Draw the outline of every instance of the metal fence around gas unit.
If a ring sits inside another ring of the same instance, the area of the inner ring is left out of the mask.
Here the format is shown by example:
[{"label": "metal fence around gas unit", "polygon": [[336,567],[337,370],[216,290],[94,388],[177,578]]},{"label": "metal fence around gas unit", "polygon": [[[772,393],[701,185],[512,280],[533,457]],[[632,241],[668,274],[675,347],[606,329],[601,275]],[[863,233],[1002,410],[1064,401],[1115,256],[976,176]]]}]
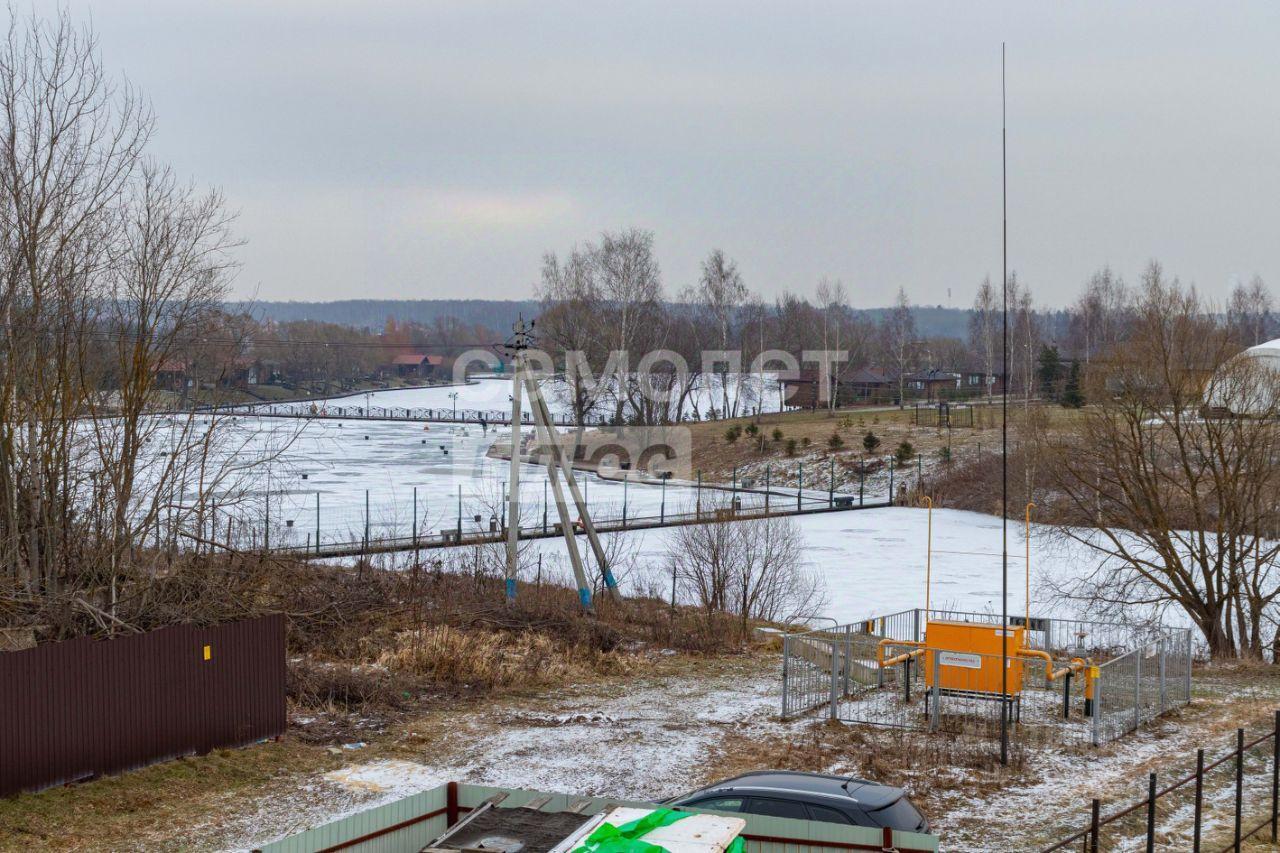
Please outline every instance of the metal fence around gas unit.
[{"label": "metal fence around gas unit", "polygon": [[[1027,624],[1026,648],[1049,653],[1058,671],[1072,659],[1087,658],[1094,669],[1092,713],[1086,716],[1086,679],[1081,671],[1049,680],[1049,663],[1040,658],[1015,657],[1011,680],[1003,691],[992,691],[976,673],[1000,669],[1000,656],[941,649],[889,666],[880,666],[878,654],[881,641],[921,642],[930,618],[999,625],[1000,616],[979,613],[914,609],[784,637],[782,707],[784,719],[815,711],[834,720],[916,730],[999,737],[1002,709],[1008,708],[1011,739],[1023,744],[1097,745],[1114,740],[1191,699],[1191,631],[1160,626],[1135,626],[1043,617],[1009,619],[1011,624]],[[952,666],[942,679],[946,656],[938,652],[962,652],[972,669],[967,673]]]}]

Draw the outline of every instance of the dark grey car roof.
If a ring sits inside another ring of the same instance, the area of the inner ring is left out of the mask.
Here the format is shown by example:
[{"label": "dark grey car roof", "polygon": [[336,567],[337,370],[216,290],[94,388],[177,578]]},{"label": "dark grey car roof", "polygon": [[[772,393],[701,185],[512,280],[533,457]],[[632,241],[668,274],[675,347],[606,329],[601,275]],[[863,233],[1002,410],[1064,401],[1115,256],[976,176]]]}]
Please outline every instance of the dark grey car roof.
[{"label": "dark grey car roof", "polygon": [[876,810],[892,804],[902,798],[904,791],[900,788],[882,785],[865,780],[841,776],[793,771],[758,771],[727,779],[700,790],[698,794],[725,791],[735,791],[765,795],[769,792],[801,792],[838,799],[851,800],[868,810]]}]

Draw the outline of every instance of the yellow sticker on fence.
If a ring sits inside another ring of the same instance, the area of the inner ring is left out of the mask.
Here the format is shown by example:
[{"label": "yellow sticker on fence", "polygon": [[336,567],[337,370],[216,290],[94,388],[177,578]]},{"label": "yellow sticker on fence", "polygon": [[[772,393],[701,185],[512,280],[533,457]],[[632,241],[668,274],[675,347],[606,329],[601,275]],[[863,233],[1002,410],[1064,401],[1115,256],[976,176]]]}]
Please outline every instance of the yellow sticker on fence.
[{"label": "yellow sticker on fence", "polygon": [[1097,680],[1100,676],[1100,668],[1097,666],[1091,666],[1089,674],[1091,678]]},{"label": "yellow sticker on fence", "polygon": [[203,645],[203,659],[206,661],[210,661],[212,656],[211,651],[211,645]]}]

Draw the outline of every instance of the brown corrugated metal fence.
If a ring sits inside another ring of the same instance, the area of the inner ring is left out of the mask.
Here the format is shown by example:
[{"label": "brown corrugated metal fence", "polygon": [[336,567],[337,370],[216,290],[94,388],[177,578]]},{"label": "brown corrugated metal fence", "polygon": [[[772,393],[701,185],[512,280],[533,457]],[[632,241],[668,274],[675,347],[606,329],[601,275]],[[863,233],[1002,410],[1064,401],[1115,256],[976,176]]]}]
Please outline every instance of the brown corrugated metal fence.
[{"label": "brown corrugated metal fence", "polygon": [[183,755],[248,744],[283,733],[286,726],[285,691],[286,670],[284,618],[276,615],[210,627],[175,626],[110,640],[79,639],[0,654],[0,796],[29,791],[103,774],[110,774]]}]

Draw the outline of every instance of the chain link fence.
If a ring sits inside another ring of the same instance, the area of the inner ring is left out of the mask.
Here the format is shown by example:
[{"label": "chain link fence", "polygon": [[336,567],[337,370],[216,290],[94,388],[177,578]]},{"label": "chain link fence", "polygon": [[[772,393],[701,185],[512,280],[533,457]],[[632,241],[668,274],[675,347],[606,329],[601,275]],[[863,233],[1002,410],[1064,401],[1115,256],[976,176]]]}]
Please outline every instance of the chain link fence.
[{"label": "chain link fence", "polygon": [[1022,744],[1099,745],[1113,740],[1191,699],[1191,630],[1045,618],[1010,618],[1009,625],[1026,628],[1023,648],[1033,654],[1001,656],[925,645],[926,627],[931,620],[999,626],[999,615],[915,609],[784,637],[782,716],[788,718],[815,711],[834,720],[919,730],[999,738],[1002,712],[1007,709],[1010,738]]}]

